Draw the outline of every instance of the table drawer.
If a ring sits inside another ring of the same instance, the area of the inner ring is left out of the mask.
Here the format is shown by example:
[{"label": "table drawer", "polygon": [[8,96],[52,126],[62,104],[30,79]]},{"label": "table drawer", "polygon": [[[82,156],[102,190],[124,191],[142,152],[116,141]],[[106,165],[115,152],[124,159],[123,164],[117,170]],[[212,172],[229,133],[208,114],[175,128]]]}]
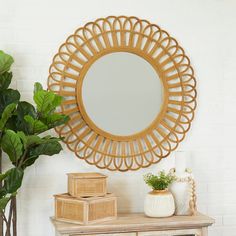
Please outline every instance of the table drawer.
[{"label": "table drawer", "polygon": [[171,230],[157,231],[141,232],[138,233],[138,236],[201,236],[201,229],[181,229],[177,230]]},{"label": "table drawer", "polygon": [[[107,233],[109,234],[97,234],[83,235],[85,236],[137,236],[137,233],[119,233],[111,234]],[[78,234],[74,235],[76,234],[72,234],[68,236],[83,236],[80,234]]]}]

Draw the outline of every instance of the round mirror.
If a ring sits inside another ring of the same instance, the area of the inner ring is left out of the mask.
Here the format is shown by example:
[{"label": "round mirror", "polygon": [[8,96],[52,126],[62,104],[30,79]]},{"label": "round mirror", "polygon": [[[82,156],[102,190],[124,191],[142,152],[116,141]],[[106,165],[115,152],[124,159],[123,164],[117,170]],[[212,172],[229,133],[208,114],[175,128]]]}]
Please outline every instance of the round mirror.
[{"label": "round mirror", "polygon": [[97,127],[113,135],[124,136],[132,135],[141,131],[148,127],[158,115],[162,106],[163,100],[163,85],[157,73],[150,63],[136,54],[125,52],[114,52],[101,57],[93,63],[87,72],[84,78],[82,88],[82,99],[85,110],[88,116]]},{"label": "round mirror", "polygon": [[110,16],[87,23],[72,33],[60,47],[50,67],[50,74],[48,80],[48,89],[64,97],[64,99],[58,112],[69,115],[70,119],[67,124],[57,127],[56,131],[62,136],[69,149],[74,151],[77,157],[102,169],[125,171],[148,167],[166,157],[177,148],[190,128],[196,106],[196,81],[190,61],[183,49],[172,36],[158,26],[146,20],[131,16]]}]

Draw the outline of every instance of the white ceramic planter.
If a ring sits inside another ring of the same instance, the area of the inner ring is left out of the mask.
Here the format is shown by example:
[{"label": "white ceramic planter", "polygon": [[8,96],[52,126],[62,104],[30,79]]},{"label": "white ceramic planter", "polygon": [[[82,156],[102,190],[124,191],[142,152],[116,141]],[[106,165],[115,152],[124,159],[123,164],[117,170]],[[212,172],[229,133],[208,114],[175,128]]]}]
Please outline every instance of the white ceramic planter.
[{"label": "white ceramic planter", "polygon": [[174,199],[171,193],[167,190],[152,190],[154,191],[148,193],[146,196],[144,204],[144,212],[147,216],[152,217],[168,217],[173,215],[175,211],[175,206]]}]

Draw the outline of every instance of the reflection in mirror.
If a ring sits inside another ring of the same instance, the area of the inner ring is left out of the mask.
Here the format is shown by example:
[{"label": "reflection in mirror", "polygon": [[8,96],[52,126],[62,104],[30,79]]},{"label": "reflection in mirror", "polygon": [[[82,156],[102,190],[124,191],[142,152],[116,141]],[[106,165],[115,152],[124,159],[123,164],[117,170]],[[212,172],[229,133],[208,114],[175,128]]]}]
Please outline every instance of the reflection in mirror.
[{"label": "reflection in mirror", "polygon": [[163,100],[163,85],[157,73],[151,65],[146,60],[135,54],[124,52],[117,52],[108,54],[100,58],[92,64],[84,78],[82,89],[82,97],[85,109],[89,117],[97,127],[111,134],[116,135],[125,136],[135,134],[147,128],[157,116],[162,106]]}]

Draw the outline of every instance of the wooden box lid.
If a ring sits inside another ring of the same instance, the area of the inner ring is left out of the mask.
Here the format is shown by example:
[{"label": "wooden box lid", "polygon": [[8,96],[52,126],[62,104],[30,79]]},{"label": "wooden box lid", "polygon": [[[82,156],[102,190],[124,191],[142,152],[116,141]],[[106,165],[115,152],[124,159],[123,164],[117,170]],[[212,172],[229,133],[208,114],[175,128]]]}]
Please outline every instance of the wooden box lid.
[{"label": "wooden box lid", "polygon": [[98,200],[102,200],[113,197],[113,198],[116,197],[113,193],[108,193],[104,196],[98,197],[100,196],[92,197],[74,197],[70,195],[67,193],[62,193],[64,194],[58,194],[53,196],[56,198],[58,198],[69,199],[67,200],[71,199],[85,202],[89,202]]},{"label": "wooden box lid", "polygon": [[67,175],[72,178],[79,179],[92,179],[103,178],[107,178],[107,176],[100,173],[92,172],[88,172],[86,173],[68,173]]}]

